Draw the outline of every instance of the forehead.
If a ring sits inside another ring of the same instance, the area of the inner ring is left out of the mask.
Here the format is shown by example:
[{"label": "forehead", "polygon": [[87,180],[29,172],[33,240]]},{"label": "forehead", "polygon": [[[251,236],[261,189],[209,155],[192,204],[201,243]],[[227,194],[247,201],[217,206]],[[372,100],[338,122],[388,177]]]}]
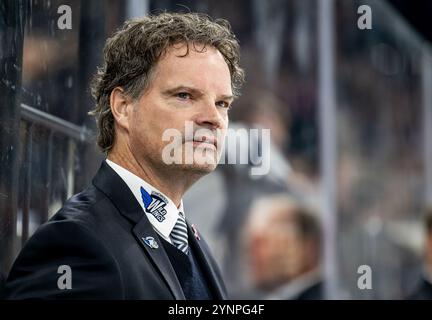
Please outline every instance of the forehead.
[{"label": "forehead", "polygon": [[162,55],[155,68],[153,82],[166,85],[178,85],[180,81],[182,85],[188,85],[221,91],[225,94],[231,94],[231,77],[228,65],[220,52],[214,46],[204,46],[200,44],[189,43],[188,46],[184,43],[180,43],[169,47],[166,52]]}]

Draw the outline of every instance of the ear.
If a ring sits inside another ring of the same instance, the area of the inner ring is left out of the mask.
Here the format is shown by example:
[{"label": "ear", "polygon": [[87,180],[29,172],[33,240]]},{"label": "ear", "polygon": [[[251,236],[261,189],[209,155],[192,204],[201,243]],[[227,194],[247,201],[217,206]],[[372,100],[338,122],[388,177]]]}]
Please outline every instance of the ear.
[{"label": "ear", "polygon": [[110,103],[111,111],[115,120],[116,125],[127,130],[129,129],[129,122],[131,115],[132,109],[132,105],[129,98],[124,94],[124,91],[122,87],[117,87],[112,90],[110,97]]}]

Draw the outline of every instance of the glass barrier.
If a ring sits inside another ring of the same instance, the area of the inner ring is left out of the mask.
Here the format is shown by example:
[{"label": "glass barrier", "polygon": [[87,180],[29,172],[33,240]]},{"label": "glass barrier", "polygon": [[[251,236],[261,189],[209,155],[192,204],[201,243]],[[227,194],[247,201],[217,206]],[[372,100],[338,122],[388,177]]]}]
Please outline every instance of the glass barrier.
[{"label": "glass barrier", "polygon": [[[336,1],[335,41],[337,45],[335,54],[337,146],[337,207],[338,235],[337,248],[341,287],[339,293],[348,297],[373,299],[380,298],[405,298],[414,288],[422,265],[421,260],[423,227],[422,220],[425,210],[425,142],[430,144],[430,137],[424,137],[424,111],[422,82],[424,43],[418,36],[389,5],[378,1]],[[369,5],[372,10],[373,26],[371,30],[361,30],[353,23],[358,17],[356,9],[362,4]],[[364,265],[371,268],[372,290],[360,290],[358,280],[364,271],[357,270]]]}]

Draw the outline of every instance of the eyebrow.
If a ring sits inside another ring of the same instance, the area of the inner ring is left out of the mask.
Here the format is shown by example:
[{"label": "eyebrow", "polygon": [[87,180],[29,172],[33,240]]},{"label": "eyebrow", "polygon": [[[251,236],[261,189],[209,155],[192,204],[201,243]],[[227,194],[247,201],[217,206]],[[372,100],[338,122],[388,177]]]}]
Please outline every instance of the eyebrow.
[{"label": "eyebrow", "polygon": [[[202,96],[204,93],[200,90],[196,88],[188,86],[182,85],[176,87],[168,89],[162,92],[166,95],[171,95],[182,90],[183,90]],[[234,100],[234,96],[232,95],[221,95],[220,94],[219,99],[228,100]]]},{"label": "eyebrow", "polygon": [[228,100],[232,101],[234,100],[234,96],[232,95],[223,95],[219,97],[224,100]]}]

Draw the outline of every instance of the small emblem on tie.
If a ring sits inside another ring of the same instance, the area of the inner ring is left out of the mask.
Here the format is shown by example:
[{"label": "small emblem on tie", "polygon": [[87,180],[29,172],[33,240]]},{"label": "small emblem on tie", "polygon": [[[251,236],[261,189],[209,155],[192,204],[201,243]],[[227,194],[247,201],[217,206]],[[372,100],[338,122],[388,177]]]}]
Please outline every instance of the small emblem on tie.
[{"label": "small emblem on tie", "polygon": [[159,248],[159,245],[158,244],[153,237],[149,236],[147,237],[142,237],[142,239],[146,245],[148,245],[150,248],[155,249]]}]

